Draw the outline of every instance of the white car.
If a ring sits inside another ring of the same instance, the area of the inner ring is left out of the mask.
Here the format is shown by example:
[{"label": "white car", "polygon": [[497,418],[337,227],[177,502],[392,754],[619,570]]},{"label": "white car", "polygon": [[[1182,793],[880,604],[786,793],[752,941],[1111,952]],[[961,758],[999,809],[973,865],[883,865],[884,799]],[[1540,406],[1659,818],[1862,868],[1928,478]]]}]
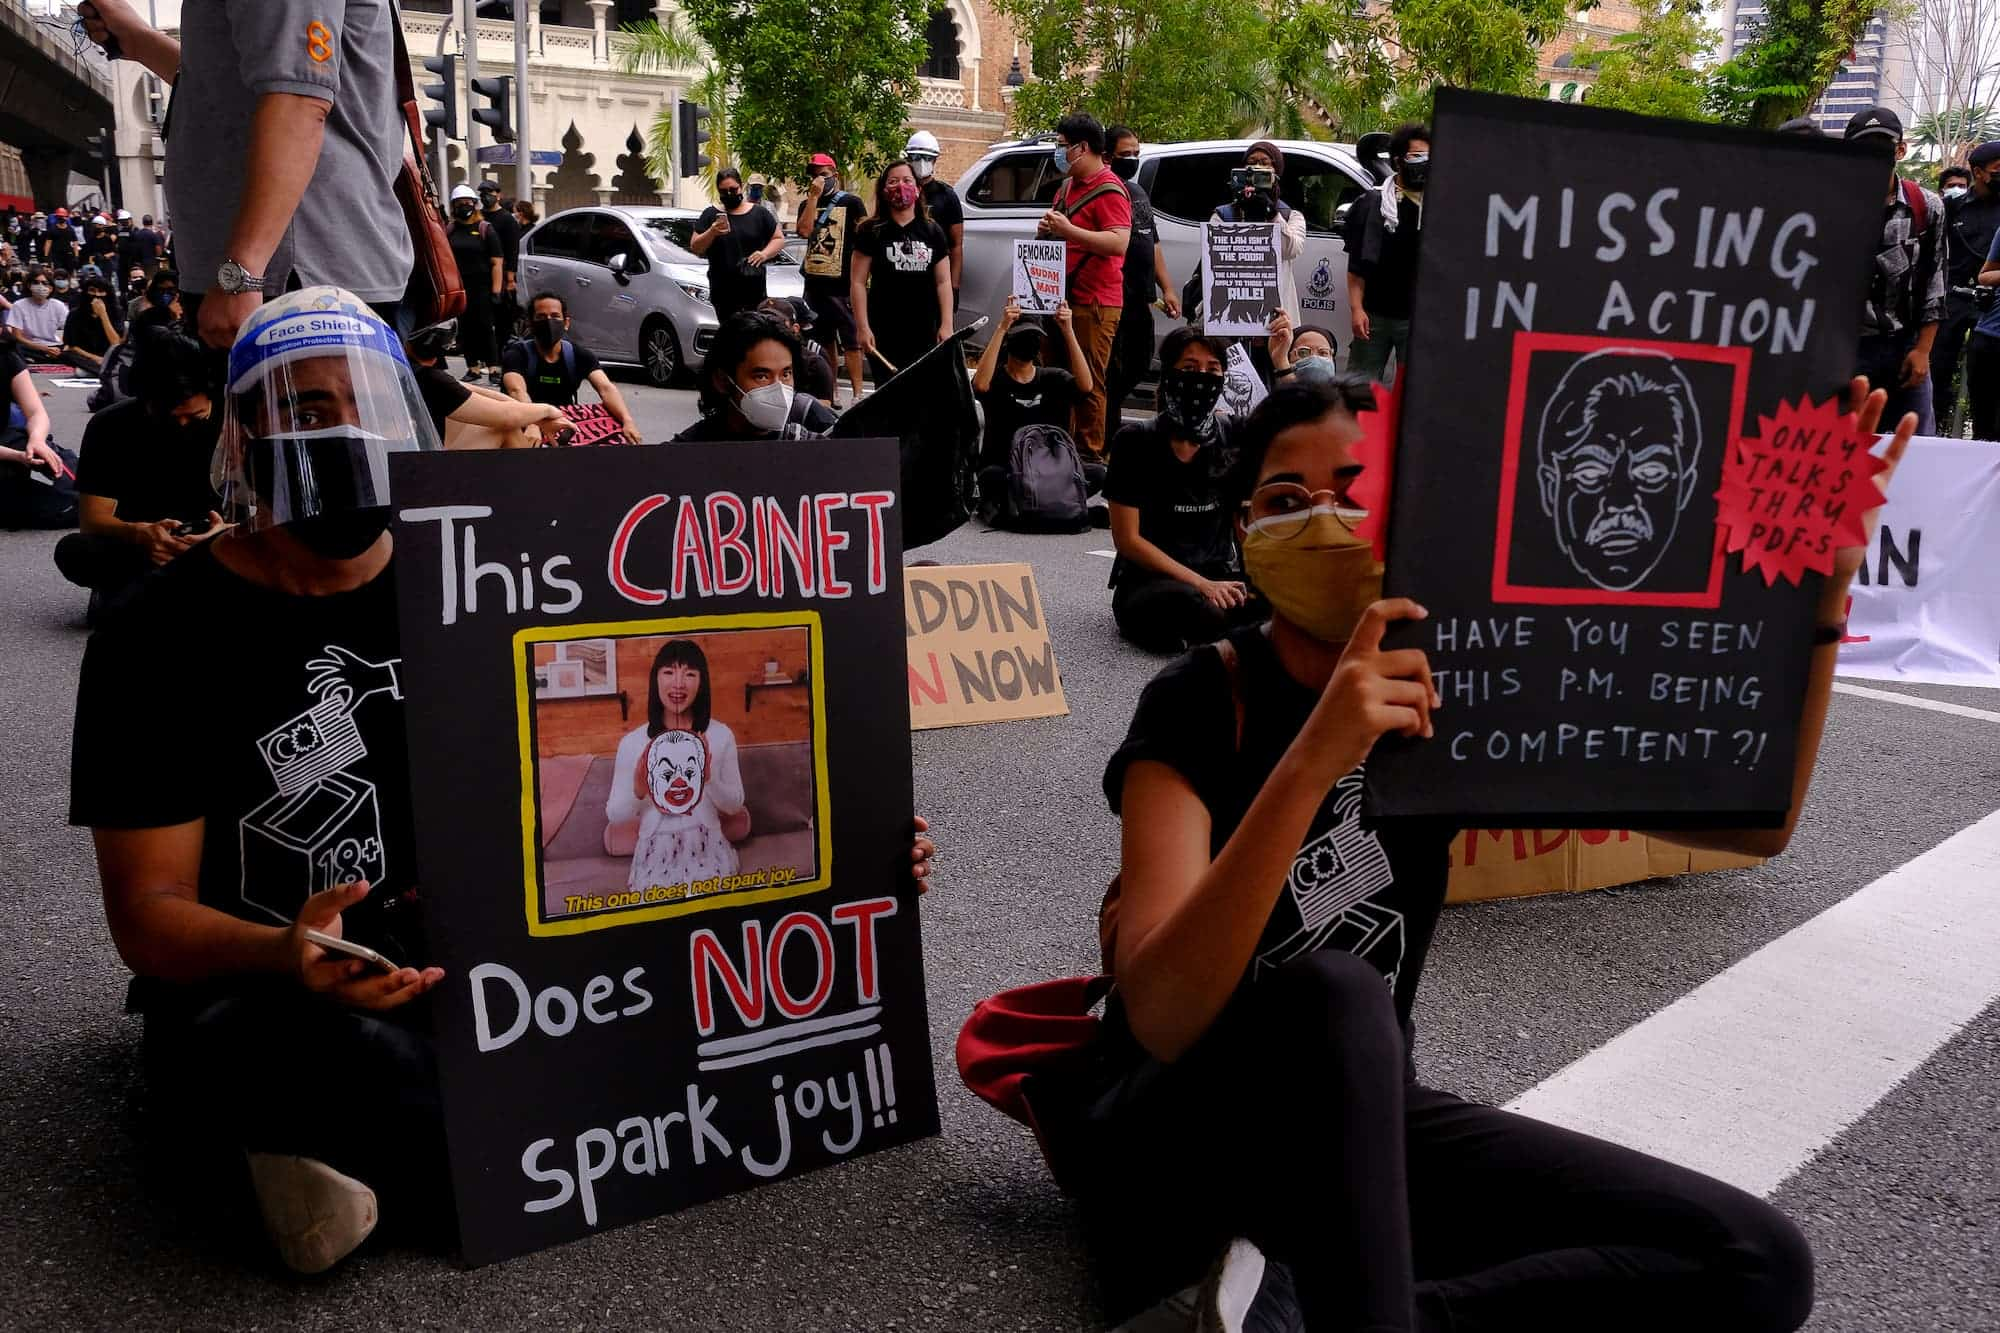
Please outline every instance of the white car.
[{"label": "white car", "polygon": [[[965,214],[961,325],[982,316],[997,317],[1012,289],[1012,241],[1033,236],[1037,220],[1047,211],[1061,178],[1050,157],[1051,136],[996,144],[956,183]],[[1346,289],[1346,251],[1339,232],[1350,205],[1379,186],[1350,146],[1313,141],[1275,140],[1287,159],[1280,187],[1282,198],[1307,218],[1307,246],[1293,265],[1304,322],[1324,325],[1336,334],[1343,366],[1351,336]],[[1175,296],[1200,263],[1200,226],[1228,197],[1229,171],[1240,166],[1252,139],[1143,144],[1137,182],[1150,195]],[[1175,322],[1158,315],[1155,320],[1156,344]]]},{"label": "white car", "polygon": [[[652,385],[665,387],[703,360],[719,323],[710,301],[707,262],[688,248],[699,209],[638,206],[577,207],[550,216],[523,236],[519,269],[524,302],[547,289],[566,299],[572,320],[570,337],[606,364],[641,366]],[[767,290],[772,297],[803,296],[803,277],[797,256],[788,249],[768,263]]]}]

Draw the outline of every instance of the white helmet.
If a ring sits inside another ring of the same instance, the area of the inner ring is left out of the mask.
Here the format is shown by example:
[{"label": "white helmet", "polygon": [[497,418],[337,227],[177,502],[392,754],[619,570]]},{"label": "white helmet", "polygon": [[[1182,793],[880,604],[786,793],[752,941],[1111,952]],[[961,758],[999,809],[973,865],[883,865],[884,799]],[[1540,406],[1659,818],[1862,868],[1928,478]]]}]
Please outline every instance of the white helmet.
[{"label": "white helmet", "polygon": [[911,135],[905,145],[904,155],[910,160],[914,174],[921,180],[929,180],[935,169],[935,165],[940,153],[940,146],[936,136],[928,131],[918,130]]},{"label": "white helmet", "polygon": [[469,185],[462,183],[453,188],[449,197],[454,204],[461,200],[467,200],[477,203],[478,199],[477,191]]}]

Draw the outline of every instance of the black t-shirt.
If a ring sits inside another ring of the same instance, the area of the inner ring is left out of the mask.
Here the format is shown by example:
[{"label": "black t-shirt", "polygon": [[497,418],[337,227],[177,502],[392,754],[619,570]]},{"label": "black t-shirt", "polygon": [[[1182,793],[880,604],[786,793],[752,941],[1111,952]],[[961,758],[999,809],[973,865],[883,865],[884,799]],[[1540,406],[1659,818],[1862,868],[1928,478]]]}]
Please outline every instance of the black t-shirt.
[{"label": "black t-shirt", "polygon": [[482,213],[483,218],[493,230],[500,243],[504,272],[517,272],[522,228],[511,209],[497,208],[493,211]]},{"label": "black t-shirt", "polygon": [[1357,229],[1358,244],[1350,249],[1349,271],[1364,279],[1363,305],[1368,315],[1389,318],[1407,318],[1411,312],[1413,288],[1421,230],[1421,206],[1408,199],[1399,200],[1397,228],[1391,233],[1381,217],[1379,198],[1364,195],[1353,208],[1363,215]]},{"label": "black t-shirt", "polygon": [[[1971,287],[1991,250],[1996,231],[2000,231],[2000,194],[1985,198],[1968,196],[1955,205],[1947,204],[1946,223],[1947,287]],[[1972,298],[1950,294],[1947,299],[1967,310],[1972,307]]]},{"label": "black t-shirt", "polygon": [[[705,255],[711,290],[732,294],[733,301],[740,303],[753,293],[760,301],[766,286],[766,274],[761,266],[753,267],[746,264],[747,257],[761,251],[777,233],[777,218],[766,208],[753,203],[741,214],[730,213],[730,232],[714,239]],[[724,210],[710,205],[696,221],[696,231],[701,232],[714,225]]]},{"label": "black t-shirt", "polygon": [[865,206],[859,197],[844,189],[822,199],[815,214],[803,266],[803,273],[809,289],[833,287],[844,300],[850,259],[861,224],[867,216]]},{"label": "black t-shirt", "polygon": [[[89,298],[79,295],[66,320],[63,332],[63,341],[66,346],[100,357],[107,353],[111,345],[109,336],[105,333],[102,322],[90,307]],[[113,299],[106,297],[105,302],[106,313],[122,338],[124,331],[122,313]]]},{"label": "black t-shirt", "polygon": [[152,256],[144,238],[148,233],[136,229],[120,232],[117,238],[118,265],[121,272],[127,272],[136,267],[143,267]]},{"label": "black t-shirt", "polygon": [[599,361],[586,347],[566,339],[563,344],[566,354],[559,354],[553,363],[541,356],[539,348],[529,340],[517,339],[503,350],[501,360],[503,373],[511,372],[523,375],[531,401],[561,407],[574,405],[577,401],[578,389],[600,366]]},{"label": "black t-shirt", "polygon": [[933,178],[924,183],[924,200],[927,213],[930,219],[946,237],[948,252],[952,226],[963,226],[964,218],[962,203],[956,191],[950,185]]},{"label": "black t-shirt", "polygon": [[[1445,894],[1453,829],[1432,824],[1390,824],[1374,830],[1361,825],[1363,767],[1338,780],[1314,817],[1261,936],[1245,980],[1253,982],[1266,972],[1312,950],[1339,949],[1358,956],[1381,972],[1393,989],[1398,1016],[1407,1021]],[[1211,856],[1218,855],[1318,702],[1319,693],[1301,685],[1285,672],[1260,625],[1230,635],[1239,655],[1237,690],[1244,704],[1241,746],[1235,744],[1235,705],[1227,671],[1214,647],[1200,647],[1164,669],[1144,690],[1124,742],[1107,766],[1103,785],[1114,813],[1120,809],[1125,772],[1137,760],[1167,763],[1190,783],[1212,818]]]},{"label": "black t-shirt", "polygon": [[1033,378],[1024,384],[1013,379],[1002,365],[996,368],[990,387],[977,396],[984,410],[985,424],[981,453],[981,466],[1003,466],[1008,463],[1013,437],[1025,425],[1049,425],[1068,429],[1071,409],[1078,397],[1075,376],[1065,369],[1038,367]]},{"label": "black t-shirt", "polygon": [[[141,594],[89,640],[81,669],[72,754],[70,822],[98,828],[144,829],[204,820],[198,901],[231,916],[263,924],[288,924],[309,895],[359,878],[370,881],[370,895],[342,915],[342,933],[410,966],[429,961],[416,928],[414,901],[397,902],[417,884],[406,752],[394,567],[352,592],[298,597],[253,584],[221,566],[210,543],[177,559],[150,580]],[[198,646],[229,644],[227,671]]]},{"label": "black t-shirt", "polygon": [[441,363],[433,366],[412,366],[418,390],[424,402],[440,444],[444,439],[446,419],[472,396],[472,391]]},{"label": "black t-shirt", "polygon": [[115,232],[99,231],[87,237],[83,247],[84,255],[88,260],[102,264],[117,254],[118,242]]},{"label": "black t-shirt", "polygon": [[218,410],[205,422],[185,430],[148,412],[137,399],[128,399],[105,408],[91,417],[81,438],[76,480],[78,492],[113,500],[118,520],[143,524],[168,519],[205,526],[209,513],[221,507],[210,481],[210,468],[222,417]]},{"label": "black t-shirt", "polygon": [[155,229],[142,227],[134,233],[139,239],[141,248],[140,254],[143,261],[150,263],[159,259],[164,251],[165,244],[163,234]]},{"label": "black t-shirt", "polygon": [[1132,221],[1123,262],[1124,288],[1124,309],[1130,310],[1150,304],[1155,297],[1156,285],[1154,255],[1159,239],[1156,218],[1147,192],[1135,180],[1123,182],[1131,201]]},{"label": "black t-shirt", "polygon": [[[1217,419],[1215,441],[1201,446],[1186,463],[1175,455],[1167,433],[1155,423],[1128,423],[1114,438],[1103,494],[1108,502],[1138,509],[1141,536],[1187,567],[1208,578],[1235,578],[1240,570],[1227,485],[1238,455],[1230,440],[1228,422]],[[1122,558],[1114,561],[1112,583],[1156,576],[1140,570]]]},{"label": "black t-shirt", "polygon": [[868,304],[868,321],[876,336],[893,338],[895,329],[920,331],[926,340],[933,336],[941,320],[934,269],[949,259],[949,242],[934,222],[914,217],[906,227],[885,216],[863,228],[855,249],[870,257]]},{"label": "black t-shirt", "polygon": [[50,263],[62,268],[74,267],[76,243],[73,231],[68,226],[54,226],[45,235],[45,257]]},{"label": "black t-shirt", "polygon": [[6,395],[9,405],[14,411],[19,409],[12,404],[11,386],[14,377],[27,369],[27,363],[18,345],[11,337],[0,341],[0,392]]},{"label": "black t-shirt", "polygon": [[838,388],[834,370],[818,343],[810,343],[794,360],[794,383],[799,392],[830,404]]},{"label": "black t-shirt", "polygon": [[502,257],[500,243],[493,229],[475,217],[469,224],[454,220],[449,230],[449,237],[454,258],[469,299],[490,299],[493,288],[492,260]]}]

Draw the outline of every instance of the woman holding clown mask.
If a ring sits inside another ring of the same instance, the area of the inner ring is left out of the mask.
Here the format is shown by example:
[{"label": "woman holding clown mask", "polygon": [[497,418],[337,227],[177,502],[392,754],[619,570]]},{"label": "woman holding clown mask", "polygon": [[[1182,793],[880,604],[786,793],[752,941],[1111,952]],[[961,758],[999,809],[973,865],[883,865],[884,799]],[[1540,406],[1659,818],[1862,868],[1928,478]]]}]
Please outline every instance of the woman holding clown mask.
[{"label": "woman holding clown mask", "polygon": [[[1120,875],[1099,926],[1106,970],[1116,982],[1087,1058],[1030,1078],[1026,1096],[1055,1178],[1081,1203],[1114,1319],[1210,1272],[1197,1315],[1201,1328],[1795,1330],[1812,1310],[1812,1256],[1796,1225],[1762,1199],[1678,1165],[1425,1086],[1416,1079],[1409,1014],[1444,898],[1453,829],[1415,821],[1360,822],[1364,764],[1383,735],[1427,744],[1441,700],[1422,649],[1384,649],[1385,630],[1428,614],[1409,599],[1380,600],[1382,576],[1353,500],[1363,381],[1279,387],[1233,437],[1245,577],[1272,607],[1270,619],[1185,654],[1149,684],[1103,782],[1122,824]],[[1788,822],[1783,829],[1682,831],[1654,835],[1697,848],[1772,856],[1783,849],[1806,793],[1824,724],[1847,588],[1866,544],[1841,549],[1820,593],[1821,631],[1807,686]],[[1862,435],[1874,434],[1887,396],[1854,380],[1851,401]],[[1883,455],[1894,470],[1917,423],[1906,415]]]},{"label": "woman holding clown mask", "polygon": [[734,843],[748,836],[748,819],[736,740],[728,725],[711,717],[712,688],[707,657],[695,641],[674,638],[661,645],[649,674],[646,724],[629,732],[618,745],[606,815],[614,823],[637,818],[640,822],[627,886],[635,891],[686,886],[739,872],[739,858]]}]

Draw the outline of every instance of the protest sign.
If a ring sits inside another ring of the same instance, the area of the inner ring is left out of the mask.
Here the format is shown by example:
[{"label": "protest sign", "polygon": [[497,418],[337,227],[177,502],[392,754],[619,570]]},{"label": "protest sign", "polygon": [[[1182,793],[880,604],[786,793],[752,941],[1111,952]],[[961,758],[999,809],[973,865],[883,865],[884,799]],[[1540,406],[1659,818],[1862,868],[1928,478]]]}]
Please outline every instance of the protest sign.
[{"label": "protest sign", "polygon": [[930,544],[957,529],[971,516],[975,488],[974,468],[980,428],[963,346],[977,326],[968,326],[919,356],[841,414],[828,436],[839,440],[889,437],[899,440],[901,465],[900,520],[904,549]]},{"label": "protest sign", "polygon": [[1758,864],[1760,858],[1689,850],[1627,829],[1469,829],[1461,830],[1451,845],[1447,902],[1460,903],[1602,888],[1653,878]]},{"label": "protest sign", "polygon": [[505,1258],[937,1132],[911,853],[910,757],[903,681],[879,669],[902,625],[895,443],[861,439],[830,450],[772,443],[394,456],[396,550],[415,828],[432,957],[447,973],[434,998],[439,1077],[464,1253],[474,1264]]},{"label": "protest sign", "polygon": [[1219,414],[1246,418],[1269,395],[1245,345],[1241,343],[1232,343],[1226,352],[1226,370],[1224,387],[1216,409]]},{"label": "protest sign", "polygon": [[1013,293],[1022,314],[1054,314],[1063,301],[1066,283],[1066,243],[1059,240],[1015,239],[1014,244]]},{"label": "protest sign", "polygon": [[561,408],[564,415],[572,424],[563,430],[554,443],[559,446],[585,446],[609,443],[620,444],[624,442],[621,425],[602,404],[572,404]]},{"label": "protest sign", "polygon": [[1267,333],[1270,316],[1278,308],[1281,294],[1280,259],[1274,222],[1219,222],[1211,221],[1202,223],[1203,331],[1219,336],[1261,336]]},{"label": "protest sign", "polygon": [[1990,443],[1914,438],[1900,467],[1874,539],[1851,588],[1847,635],[1839,651],[1839,674],[1939,684],[2000,686],[2000,563],[2000,450]]},{"label": "protest sign", "polygon": [[[1503,826],[1777,824],[1790,804],[1794,752],[1822,579],[1877,491],[1867,441],[1831,406],[1849,372],[1891,164],[1886,154],[1835,141],[1744,132],[1534,101],[1441,91],[1435,133],[1454,150],[1431,182],[1388,518],[1386,592],[1424,604],[1428,619],[1394,627],[1386,645],[1426,649],[1442,699],[1434,739],[1379,745],[1368,765],[1369,811]],[[1631,162],[1647,162],[1647,189],[1631,191]]]},{"label": "protest sign", "polygon": [[979,566],[931,566],[906,569],[904,579],[908,686],[911,726],[919,729],[1064,715],[1068,709],[1031,566],[1022,563]]}]

